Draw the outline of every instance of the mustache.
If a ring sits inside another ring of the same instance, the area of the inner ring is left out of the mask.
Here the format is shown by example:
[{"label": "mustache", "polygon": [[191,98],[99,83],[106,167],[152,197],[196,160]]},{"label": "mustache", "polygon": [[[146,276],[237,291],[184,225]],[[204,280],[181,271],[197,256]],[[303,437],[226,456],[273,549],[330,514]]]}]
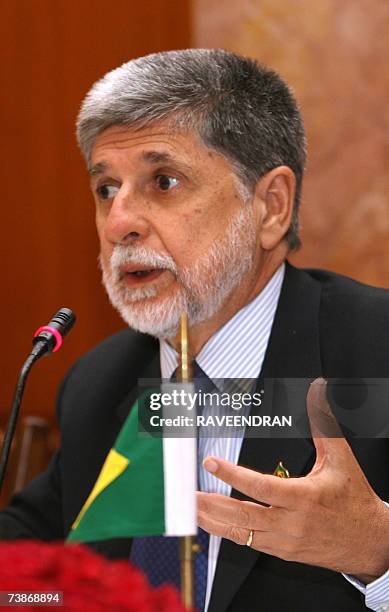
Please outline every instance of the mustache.
[{"label": "mustache", "polygon": [[[177,267],[173,259],[170,255],[157,252],[152,249],[141,246],[136,246],[116,245],[111,255],[109,263],[112,273],[118,277],[122,277],[121,267],[128,264],[139,264],[143,266],[146,265],[153,269],[165,269],[171,271],[176,277],[178,273]],[[99,256],[100,265],[101,267],[101,256]]]}]

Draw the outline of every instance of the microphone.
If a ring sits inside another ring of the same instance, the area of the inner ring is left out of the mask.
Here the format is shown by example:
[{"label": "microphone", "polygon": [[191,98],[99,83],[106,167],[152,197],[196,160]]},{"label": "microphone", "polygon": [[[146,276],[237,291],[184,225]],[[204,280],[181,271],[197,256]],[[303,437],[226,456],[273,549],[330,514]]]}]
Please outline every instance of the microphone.
[{"label": "microphone", "polygon": [[16,427],[17,420],[27,378],[30,370],[32,366],[38,359],[44,355],[56,352],[61,346],[64,338],[72,328],[76,320],[75,314],[69,308],[61,308],[47,324],[38,328],[34,334],[32,350],[21,368],[16,385],[11,411],[5,434],[0,457],[0,492],[3,483],[8,462],[10,450]]},{"label": "microphone", "polygon": [[39,356],[47,353],[56,352],[61,346],[64,338],[72,328],[76,320],[75,314],[69,308],[61,308],[54,316],[47,325],[39,327],[35,332],[33,342],[34,347],[32,352],[35,354],[39,352]]}]

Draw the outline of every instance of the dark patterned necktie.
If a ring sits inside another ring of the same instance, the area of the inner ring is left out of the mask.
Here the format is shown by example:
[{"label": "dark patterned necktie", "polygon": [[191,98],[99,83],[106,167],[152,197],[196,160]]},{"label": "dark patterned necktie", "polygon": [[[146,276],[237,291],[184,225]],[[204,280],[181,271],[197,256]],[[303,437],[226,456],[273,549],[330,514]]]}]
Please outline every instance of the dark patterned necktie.
[{"label": "dark patterned necktie", "polygon": [[[147,577],[152,586],[157,587],[168,583],[173,584],[180,590],[179,537],[149,536],[134,538],[132,543],[130,561],[140,569]],[[208,533],[199,528],[197,538],[200,549],[194,558],[194,581],[195,607],[199,610],[204,610],[207,581],[209,537]],[[201,388],[208,387],[211,382],[195,361],[193,363],[193,374],[196,384],[200,384]],[[172,381],[176,380],[176,372],[172,377]]]}]

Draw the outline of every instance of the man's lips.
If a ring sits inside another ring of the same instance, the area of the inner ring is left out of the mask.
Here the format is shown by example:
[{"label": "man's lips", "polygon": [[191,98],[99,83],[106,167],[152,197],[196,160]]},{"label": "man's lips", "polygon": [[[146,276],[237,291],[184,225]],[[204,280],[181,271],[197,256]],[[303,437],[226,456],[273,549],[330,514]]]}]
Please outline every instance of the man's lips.
[{"label": "man's lips", "polygon": [[150,265],[145,265],[134,263],[130,263],[124,265],[120,267],[120,271],[124,274],[133,274],[137,272],[148,271],[157,269]]},{"label": "man's lips", "polygon": [[138,286],[138,285],[150,282],[158,278],[166,270],[162,268],[153,268],[150,266],[138,264],[128,264],[121,267],[121,273],[126,282],[127,286]]}]

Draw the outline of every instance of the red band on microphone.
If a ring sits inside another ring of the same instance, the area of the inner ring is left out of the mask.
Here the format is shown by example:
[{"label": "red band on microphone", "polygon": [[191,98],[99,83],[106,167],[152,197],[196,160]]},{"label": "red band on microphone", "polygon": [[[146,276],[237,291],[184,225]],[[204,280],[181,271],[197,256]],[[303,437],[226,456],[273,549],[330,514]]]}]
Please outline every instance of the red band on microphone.
[{"label": "red band on microphone", "polygon": [[55,328],[45,325],[47,326],[41,326],[36,332],[35,331],[34,338],[38,336],[41,332],[47,332],[51,333],[54,337],[56,341],[56,343],[52,351],[53,353],[57,351],[61,347],[63,340],[63,339],[60,333]]}]

